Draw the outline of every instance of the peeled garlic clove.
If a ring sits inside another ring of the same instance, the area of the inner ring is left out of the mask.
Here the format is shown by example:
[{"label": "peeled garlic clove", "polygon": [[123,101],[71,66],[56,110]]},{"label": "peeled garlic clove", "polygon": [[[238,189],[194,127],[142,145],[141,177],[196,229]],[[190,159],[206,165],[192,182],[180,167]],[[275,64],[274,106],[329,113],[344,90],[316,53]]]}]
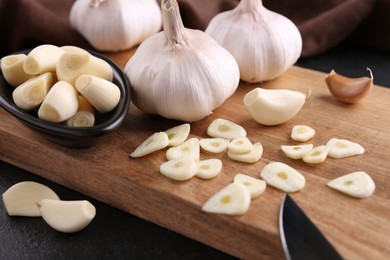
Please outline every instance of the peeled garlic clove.
[{"label": "peeled garlic clove", "polygon": [[94,0],[79,0],[75,1],[71,9],[69,18],[71,26],[83,35],[95,49],[106,51],[118,51],[128,49],[140,43],[148,37],[160,31],[162,23],[161,16],[161,12],[157,2],[154,0],[128,0],[124,1],[118,0],[106,0],[101,1],[97,4],[93,4]]},{"label": "peeled garlic clove", "polygon": [[213,178],[219,174],[221,173],[222,167],[222,161],[218,159],[208,159],[206,160],[202,160],[198,162],[197,163],[197,171],[195,175],[197,177],[204,179],[209,179]]},{"label": "peeled garlic clove", "polygon": [[228,148],[230,152],[235,153],[241,154],[250,152],[252,150],[253,146],[250,140],[246,137],[239,137],[234,139],[228,144]]},{"label": "peeled garlic clove", "polygon": [[295,159],[301,159],[310,153],[313,148],[313,144],[306,144],[302,145],[281,145],[281,148],[285,155],[290,158]]},{"label": "peeled garlic clove", "polygon": [[58,80],[62,81],[66,81],[71,84],[74,85],[78,77],[82,75],[92,75],[109,81],[113,81],[113,72],[112,68],[109,63],[104,60],[99,58],[92,55],[88,52],[80,48],[73,46],[64,46],[62,49],[66,52],[58,58],[56,66],[56,72]]},{"label": "peeled garlic clove", "polygon": [[245,187],[249,192],[251,196],[251,199],[254,199],[261,195],[265,190],[266,188],[266,182],[263,180],[258,179],[248,175],[240,173],[239,173],[234,176],[234,178],[233,182],[236,183],[240,183],[245,186]]},{"label": "peeled garlic clove", "polygon": [[24,181],[16,184],[7,189],[3,194],[2,197],[5,208],[9,216],[22,216],[37,217],[42,215],[37,205],[41,200],[46,199],[59,200],[58,196],[53,190],[46,186],[42,184],[36,182],[30,181]]},{"label": "peeled garlic clove", "polygon": [[220,153],[224,152],[227,148],[230,141],[226,139],[222,138],[214,137],[216,138],[203,138],[199,140],[200,147],[204,150],[211,153]]},{"label": "peeled garlic clove", "polygon": [[218,119],[213,120],[209,126],[207,130],[207,134],[212,137],[217,137],[232,140],[239,137],[245,137],[247,134],[245,129],[241,126],[228,120],[220,118],[216,118]]},{"label": "peeled garlic clove", "polygon": [[192,157],[195,161],[199,161],[200,157],[200,150],[199,139],[197,138],[191,138],[189,139],[183,143],[177,146],[171,147],[167,150],[166,155],[167,160],[171,160],[186,156]]},{"label": "peeled garlic clove", "polygon": [[71,233],[79,231],[85,228],[92,221],[96,214],[96,210],[94,206],[89,202],[85,200],[75,201],[66,201],[58,200],[44,199],[38,203],[39,209],[41,213],[42,217],[48,225],[58,231],[66,233]]},{"label": "peeled garlic clove", "polygon": [[290,166],[286,164],[279,162],[271,162],[265,166],[261,172],[261,176],[266,182],[268,184],[285,192],[295,192],[299,191],[304,188],[306,182],[304,176],[296,170]]},{"label": "peeled garlic clove", "polygon": [[241,162],[248,163],[254,163],[260,160],[262,156],[263,152],[263,148],[262,144],[258,142],[258,143],[253,144],[253,146],[250,152],[246,153],[235,153],[229,150],[228,150],[227,154],[230,159]]},{"label": "peeled garlic clove", "polygon": [[329,147],[325,145],[321,145],[316,147],[315,147],[307,154],[302,158],[304,162],[314,164],[323,162],[326,159],[329,152]]},{"label": "peeled garlic clove", "polygon": [[38,117],[41,119],[52,122],[61,122],[66,120],[70,118],[77,112],[78,106],[78,95],[76,89],[70,84],[64,81],[59,81],[53,85],[53,86],[47,94],[40,107],[38,111]]},{"label": "peeled garlic clove", "polygon": [[358,102],[368,95],[371,90],[373,86],[373,76],[371,71],[368,67],[367,69],[370,73],[370,77],[349,78],[338,74],[333,70],[329,73],[325,79],[327,85],[329,90],[334,97],[338,100],[345,103],[350,103],[350,104]]},{"label": "peeled garlic clove", "polygon": [[12,94],[13,100],[18,107],[24,110],[29,111],[34,109],[38,107],[42,103],[50,89],[54,83],[55,77],[52,72],[48,72],[31,78],[15,88]]},{"label": "peeled garlic clove", "polygon": [[189,156],[182,156],[182,157],[164,162],[160,166],[160,173],[169,178],[179,181],[184,181],[192,178],[196,174],[197,170],[197,164],[193,158]]},{"label": "peeled garlic clove", "polygon": [[2,58],[1,59],[1,70],[4,77],[8,84],[9,84],[14,87],[18,86],[33,76],[29,74],[28,74],[24,71],[23,66],[25,60],[27,56],[24,54],[12,54],[14,55],[9,55]]},{"label": "peeled garlic clove", "polygon": [[328,156],[332,158],[341,158],[364,154],[365,150],[360,144],[344,139],[332,138],[326,144],[329,148]]},{"label": "peeled garlic clove", "polygon": [[327,186],[334,189],[353,197],[360,198],[366,198],[370,196],[374,193],[376,187],[374,182],[370,176],[367,173],[360,171],[356,172],[353,172],[337,178],[332,180],[328,182]]},{"label": "peeled garlic clove", "polygon": [[66,121],[66,125],[70,126],[79,127],[86,127],[93,126],[95,121],[95,110],[94,108],[88,100],[84,97],[80,95],[78,97],[79,105],[76,114]]},{"label": "peeled garlic clove", "polygon": [[130,155],[131,157],[136,158],[141,157],[146,155],[164,148],[168,146],[169,142],[168,135],[164,132],[157,132],[150,136],[137,147]]},{"label": "peeled garlic clove", "polygon": [[238,183],[231,183],[219,191],[206,201],[202,208],[203,211],[211,213],[231,215],[241,215],[247,212],[249,208],[251,200],[251,196],[248,190],[242,184]]},{"label": "peeled garlic clove", "polygon": [[141,43],[134,55],[129,60],[124,69],[129,79],[134,94],[131,99],[139,109],[150,114],[157,114],[170,119],[181,120],[187,122],[194,122],[205,118],[235,92],[239,83],[239,71],[237,63],[231,54],[208,35],[202,31],[189,29],[184,27],[181,18],[178,5],[176,0],[162,0],[161,5],[164,31],[151,36]]},{"label": "peeled garlic clove", "polygon": [[91,75],[83,75],[78,77],[75,83],[75,87],[80,93],[82,95],[101,113],[106,113],[112,111],[118,104],[120,100],[121,94],[119,87],[113,83],[109,81],[99,77]]},{"label": "peeled garlic clove", "polygon": [[296,141],[305,142],[311,139],[315,134],[315,130],[312,128],[308,126],[304,125],[295,125],[292,129],[291,136],[292,140]]},{"label": "peeled garlic clove", "polygon": [[57,46],[49,44],[44,44],[36,47],[29,52],[24,62],[23,67],[24,71],[28,74],[34,75],[41,74],[47,72],[56,72],[56,65],[59,58],[65,51]]},{"label": "peeled garlic clove", "polygon": [[189,134],[190,130],[190,124],[186,123],[175,127],[173,127],[165,131],[165,132],[168,136],[169,142],[169,146],[176,146],[183,143],[187,138]]},{"label": "peeled garlic clove", "polygon": [[244,103],[249,113],[256,122],[265,125],[276,125],[281,124],[289,120],[299,112],[303,106],[306,100],[306,95],[297,91],[285,89],[271,89],[255,88],[246,94],[244,98]]},{"label": "peeled garlic clove", "polygon": [[277,13],[270,11],[263,6],[262,1],[256,0],[241,0],[235,9],[220,13],[211,20],[205,32],[212,36],[215,40],[230,52],[238,62],[240,70],[240,76],[243,81],[250,82],[259,82],[272,79],[282,74],[297,61],[300,56],[302,48],[302,37],[297,27],[287,18]]}]

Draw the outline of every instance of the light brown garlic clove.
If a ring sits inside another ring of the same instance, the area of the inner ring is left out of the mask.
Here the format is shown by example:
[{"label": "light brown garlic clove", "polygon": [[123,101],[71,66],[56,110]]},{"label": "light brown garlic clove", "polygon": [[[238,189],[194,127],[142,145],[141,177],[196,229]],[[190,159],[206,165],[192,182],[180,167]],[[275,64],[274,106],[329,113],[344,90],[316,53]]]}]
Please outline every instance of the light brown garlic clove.
[{"label": "light brown garlic clove", "polygon": [[358,102],[368,95],[373,86],[373,77],[372,72],[368,67],[367,69],[370,73],[370,77],[364,77],[352,78],[346,77],[337,73],[333,70],[329,73],[325,79],[326,83],[331,94],[338,100],[342,102],[351,104]]}]

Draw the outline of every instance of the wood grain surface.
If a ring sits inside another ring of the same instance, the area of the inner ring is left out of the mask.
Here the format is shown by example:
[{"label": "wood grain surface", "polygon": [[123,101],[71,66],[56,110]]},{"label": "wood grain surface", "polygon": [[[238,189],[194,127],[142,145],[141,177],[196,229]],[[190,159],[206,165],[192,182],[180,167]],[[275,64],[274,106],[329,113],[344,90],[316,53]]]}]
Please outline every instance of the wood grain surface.
[{"label": "wood grain surface", "polygon": [[[324,80],[326,74],[296,67],[292,67],[283,75],[275,80],[262,84],[241,84],[234,95],[208,117],[191,125],[190,137],[207,138],[206,130],[211,121],[217,118],[224,118],[244,126],[252,142],[262,142],[264,149],[263,158],[252,165],[229,160],[225,153],[215,156],[201,152],[201,159],[218,157],[223,161],[223,172],[212,180],[203,180],[196,178],[183,182],[172,181],[159,173],[159,165],[165,161],[165,149],[142,158],[133,159],[128,156],[145,138],[157,131],[165,130],[181,123],[156,116],[146,115],[131,105],[126,121],[114,132],[105,136],[95,146],[84,149],[71,149],[51,143],[1,109],[0,114],[0,159],[113,206],[240,258],[251,259],[280,259],[284,257],[279,235],[278,216],[284,192],[268,186],[264,194],[252,201],[249,211],[245,215],[235,217],[204,213],[201,208],[208,198],[233,180],[234,175],[240,172],[259,178],[260,171],[270,161],[280,161],[286,163],[300,171],[306,177],[306,186],[302,191],[291,194],[293,198],[336,248],[347,259],[388,259],[390,255],[390,160],[389,156],[390,138],[390,90],[375,85],[369,96],[359,104],[351,105],[342,104],[330,96]],[[274,88],[286,88],[305,92],[312,91],[311,95],[300,112],[291,120],[279,126],[268,127],[260,125],[251,119],[243,104],[243,96],[255,87]],[[305,124],[315,128],[316,134],[310,142],[316,145],[323,145],[332,137],[348,139],[361,144],[367,151],[363,155],[340,159],[327,158],[325,162],[317,165],[309,165],[300,160],[288,159],[279,148],[283,144],[297,144],[290,139],[291,128],[297,124]],[[352,198],[326,187],[329,180],[354,171],[366,171],[376,183],[376,192],[367,199]],[[135,50],[107,55],[123,68]]]}]

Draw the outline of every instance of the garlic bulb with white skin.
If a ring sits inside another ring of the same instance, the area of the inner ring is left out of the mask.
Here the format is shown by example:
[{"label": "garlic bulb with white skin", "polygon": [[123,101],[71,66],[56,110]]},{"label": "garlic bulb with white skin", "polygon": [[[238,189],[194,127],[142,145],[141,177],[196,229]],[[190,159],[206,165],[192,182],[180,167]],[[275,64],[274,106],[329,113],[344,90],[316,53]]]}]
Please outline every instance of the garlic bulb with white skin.
[{"label": "garlic bulb with white skin", "polygon": [[287,18],[264,7],[261,0],[243,0],[233,9],[216,15],[210,22],[205,32],[212,36],[215,40],[229,51],[234,56],[238,63],[240,68],[240,76],[242,80],[251,83],[266,81],[276,78],[282,74],[297,61],[300,56],[302,49],[302,38],[300,33],[295,24]]},{"label": "garlic bulb with white skin", "polygon": [[132,100],[138,108],[149,114],[158,114],[166,118],[192,122],[200,120],[208,115],[234,93],[239,84],[239,68],[233,56],[208,35],[202,31],[184,28],[180,15],[179,8],[176,0],[162,0],[163,31],[148,38],[139,46],[136,52],[125,66],[125,71],[130,81],[133,93]]},{"label": "garlic bulb with white skin", "polygon": [[72,7],[70,14],[70,22],[71,26],[82,34],[94,48],[104,51],[118,51],[128,49],[138,44],[151,35],[156,33],[161,30],[162,21],[161,20],[161,12],[157,2],[154,0],[76,0]]}]

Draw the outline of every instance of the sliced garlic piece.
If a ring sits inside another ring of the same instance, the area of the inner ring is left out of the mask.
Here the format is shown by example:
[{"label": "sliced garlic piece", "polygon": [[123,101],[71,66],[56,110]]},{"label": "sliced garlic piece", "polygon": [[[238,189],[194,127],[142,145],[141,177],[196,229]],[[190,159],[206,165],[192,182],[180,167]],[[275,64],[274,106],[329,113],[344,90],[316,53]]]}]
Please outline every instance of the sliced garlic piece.
[{"label": "sliced garlic piece", "polygon": [[30,181],[24,181],[16,184],[7,189],[3,194],[2,197],[5,208],[9,216],[22,216],[37,217],[42,215],[37,205],[40,201],[44,199],[48,199],[59,200],[58,196],[53,190],[46,186],[42,184],[36,182]]},{"label": "sliced garlic piece", "polygon": [[251,200],[251,196],[248,190],[242,184],[238,183],[230,183],[207,200],[207,202],[203,205],[202,210],[206,212],[219,214],[234,215],[241,215],[247,212],[249,208]]},{"label": "sliced garlic piece", "polygon": [[23,65],[25,60],[27,56],[24,54],[12,54],[1,58],[1,70],[5,79],[7,83],[14,87],[18,86],[33,76],[24,72]]},{"label": "sliced garlic piece", "polygon": [[299,112],[303,106],[306,100],[306,95],[297,91],[285,89],[271,89],[255,88],[246,94],[244,98],[244,103],[249,113],[256,122],[265,125],[276,125],[281,124],[289,120]]},{"label": "sliced garlic piece", "polygon": [[197,171],[195,176],[204,179],[209,179],[213,178],[219,174],[221,173],[222,167],[222,161],[219,159],[217,159],[213,158],[215,159],[200,160],[197,164]]},{"label": "sliced garlic piece", "polygon": [[194,159],[190,156],[182,156],[182,157],[164,162],[160,166],[160,173],[169,178],[174,179],[172,180],[182,181],[187,180],[191,178],[196,175],[197,169],[197,164]]},{"label": "sliced garlic piece", "polygon": [[329,151],[328,156],[332,158],[341,158],[364,154],[365,150],[360,144],[345,139],[341,139],[333,138],[328,141],[326,145],[329,147]]},{"label": "sliced garlic piece", "polygon": [[167,133],[169,141],[169,146],[176,146],[183,143],[188,137],[190,132],[190,125],[189,123],[185,123],[178,126],[174,127],[173,127],[165,131]]},{"label": "sliced garlic piece", "polygon": [[76,127],[86,127],[93,126],[95,121],[95,110],[94,108],[85,97],[84,97],[80,95],[78,97],[79,105],[76,114],[66,121],[66,125]]},{"label": "sliced garlic piece", "polygon": [[261,172],[261,177],[270,185],[283,191],[288,192],[295,192],[299,191],[304,188],[305,184],[305,177],[300,173],[289,165],[279,162],[271,162],[265,166]]},{"label": "sliced garlic piece", "polygon": [[261,195],[265,190],[266,188],[266,182],[263,180],[258,179],[248,175],[240,173],[239,173],[234,176],[234,178],[233,182],[236,183],[240,183],[245,186],[245,187],[249,192],[251,196],[251,199],[254,199]]},{"label": "sliced garlic piece", "polygon": [[253,146],[250,140],[246,137],[240,137],[233,139],[228,145],[228,150],[233,153],[236,153],[241,154],[250,152],[252,150]]},{"label": "sliced garlic piece", "polygon": [[366,173],[362,171],[353,172],[337,178],[332,180],[328,182],[327,186],[351,196],[358,198],[366,198],[372,195],[376,187],[374,182],[370,176]]},{"label": "sliced garlic piece", "polygon": [[96,76],[90,75],[82,75],[76,79],[75,85],[76,89],[101,113],[111,112],[118,104],[120,100],[121,94],[119,87],[110,81]]},{"label": "sliced garlic piece", "polygon": [[15,88],[12,94],[13,100],[18,107],[24,110],[29,111],[34,109],[38,107],[42,103],[50,89],[54,83],[54,77],[53,73],[48,72],[31,78]]},{"label": "sliced garlic piece", "polygon": [[34,75],[41,74],[47,72],[56,72],[56,65],[59,58],[65,51],[57,46],[49,44],[44,44],[36,47],[29,52],[24,62],[23,67],[24,71],[28,74]]},{"label": "sliced garlic piece", "polygon": [[222,138],[214,137],[216,138],[203,138],[199,140],[200,147],[204,150],[211,153],[220,153],[224,152],[227,148],[230,141],[226,139]]},{"label": "sliced garlic piece", "polygon": [[316,147],[315,147],[307,154],[302,158],[304,162],[314,164],[324,162],[327,157],[329,151],[329,147],[325,145],[321,145]]},{"label": "sliced garlic piece", "polygon": [[109,81],[113,81],[113,70],[109,63],[104,60],[92,55],[88,52],[80,48],[73,46],[67,46],[62,48],[65,52],[58,59],[56,67],[56,73],[59,81],[60,80],[66,81],[73,85],[79,76],[84,75],[91,75],[99,77]]},{"label": "sliced garlic piece", "polygon": [[207,134],[212,137],[217,137],[232,140],[239,137],[245,137],[247,134],[245,129],[241,126],[228,120],[220,118],[219,118],[212,121],[207,130]]},{"label": "sliced garlic piece", "polygon": [[71,201],[53,200],[49,199],[45,199],[39,202],[39,208],[43,218],[47,224],[56,230],[62,232],[67,233],[71,233],[79,231],[85,228],[92,221],[96,214],[96,210],[94,206],[89,202],[85,200]]},{"label": "sliced garlic piece", "polygon": [[66,120],[70,118],[77,112],[78,106],[78,95],[76,89],[70,84],[64,81],[59,81],[55,83],[47,94],[40,107],[38,111],[38,118],[52,122],[61,122]]},{"label": "sliced garlic piece", "polygon": [[248,163],[254,163],[260,160],[262,156],[263,152],[263,148],[261,143],[260,142],[256,142],[258,143],[253,144],[252,150],[250,152],[246,153],[235,153],[229,150],[228,150],[227,154],[230,159],[241,162]]},{"label": "sliced garlic piece", "polygon": [[156,151],[164,148],[168,146],[169,142],[168,135],[164,132],[156,132],[150,136],[139,145],[130,155],[131,157],[135,158],[144,156]]},{"label": "sliced garlic piece", "polygon": [[305,144],[301,145],[281,145],[281,148],[285,155],[290,158],[295,159],[301,159],[309,153],[313,148],[313,144]]},{"label": "sliced garlic piece", "polygon": [[311,139],[315,134],[315,130],[312,128],[306,125],[295,125],[292,129],[291,136],[292,140],[297,141],[305,142]]},{"label": "sliced garlic piece", "polygon": [[188,156],[192,157],[195,161],[199,161],[200,157],[200,150],[199,139],[197,138],[191,138],[186,141],[180,145],[171,147],[167,150],[166,155],[167,160],[171,160],[179,158],[183,156]]}]

